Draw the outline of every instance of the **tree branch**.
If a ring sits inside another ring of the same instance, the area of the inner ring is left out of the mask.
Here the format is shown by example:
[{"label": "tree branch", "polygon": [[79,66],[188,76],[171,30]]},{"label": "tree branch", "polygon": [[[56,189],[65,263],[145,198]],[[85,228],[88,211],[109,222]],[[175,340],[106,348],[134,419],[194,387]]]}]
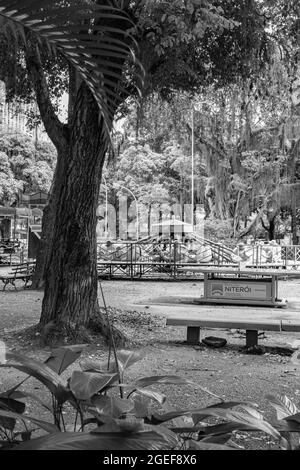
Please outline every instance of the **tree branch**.
[{"label": "tree branch", "polygon": [[46,131],[49,137],[57,149],[60,149],[67,144],[69,133],[68,127],[61,122],[58,117],[51,102],[49,90],[44,71],[42,66],[39,52],[36,45],[32,46],[30,45],[30,41],[28,41],[26,49],[26,64],[29,75],[33,83],[37,101],[42,120]]},{"label": "tree branch", "polygon": [[[194,130],[195,136],[200,142],[206,146],[211,150],[221,157],[222,159],[226,159],[226,154],[224,153],[216,147],[210,142],[205,139],[195,130],[195,132]],[[186,127],[189,133],[191,133],[192,130],[190,125],[187,122]]]},{"label": "tree branch", "polygon": [[260,221],[261,221],[262,215],[265,208],[263,206],[263,208],[259,210],[259,211],[252,221],[249,225],[249,226],[244,229],[238,236],[238,240],[242,238],[252,231],[253,227]]},{"label": "tree branch", "polygon": [[261,221],[260,219],[262,227],[267,231],[269,231],[270,227],[267,227],[263,220],[263,218],[261,218]]}]

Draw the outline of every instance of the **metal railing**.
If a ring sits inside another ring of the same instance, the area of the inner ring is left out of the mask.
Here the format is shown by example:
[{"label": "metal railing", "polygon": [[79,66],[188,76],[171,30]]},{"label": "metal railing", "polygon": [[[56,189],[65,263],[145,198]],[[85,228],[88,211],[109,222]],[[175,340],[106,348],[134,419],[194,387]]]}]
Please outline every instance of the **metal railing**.
[{"label": "metal railing", "polygon": [[264,244],[259,244],[255,245],[250,245],[238,246],[235,252],[247,266],[269,266],[280,267],[284,269],[292,268],[297,269],[300,265],[300,245],[286,245]]},{"label": "metal railing", "polygon": [[97,258],[98,270],[99,276],[106,277],[123,277],[132,279],[146,277],[168,277],[177,278],[181,276],[187,277],[187,275],[179,274],[179,268],[184,266],[211,265],[229,264],[236,263],[233,259],[234,255],[232,250],[224,246],[216,244],[205,244],[195,239],[186,243],[181,243],[177,241],[164,239],[158,240],[150,240],[147,239],[136,242],[108,242],[98,243]]},{"label": "metal railing", "polygon": [[137,279],[138,278],[196,278],[203,275],[190,272],[183,273],[179,268],[191,266],[239,266],[241,260],[245,266],[258,267],[295,269],[300,268],[300,246],[252,245],[239,246],[234,250],[224,245],[216,243],[195,237],[194,240],[184,243],[173,240],[151,240],[147,239],[136,242],[122,241],[98,243],[97,257],[98,273],[100,277]]}]

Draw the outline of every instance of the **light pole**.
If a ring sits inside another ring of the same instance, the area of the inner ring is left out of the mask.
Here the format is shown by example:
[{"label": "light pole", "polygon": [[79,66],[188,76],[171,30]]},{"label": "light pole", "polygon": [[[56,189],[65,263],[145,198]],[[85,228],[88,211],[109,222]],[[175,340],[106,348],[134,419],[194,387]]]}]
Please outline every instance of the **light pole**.
[{"label": "light pole", "polygon": [[105,205],[105,231],[106,239],[108,236],[108,190],[106,181],[105,177],[102,176],[103,180],[104,180],[105,192],[106,197],[105,195],[106,200]]},{"label": "light pole", "polygon": [[192,143],[192,150],[191,148],[192,154],[192,159],[191,178],[191,221],[193,231],[194,229],[194,107],[192,107],[192,140],[191,145]]},{"label": "light pole", "polygon": [[133,192],[129,189],[123,186],[118,183],[116,183],[115,186],[119,186],[118,187],[128,191],[133,197],[136,203],[136,235],[137,241],[139,238],[139,219],[138,206],[138,202],[136,197]]}]

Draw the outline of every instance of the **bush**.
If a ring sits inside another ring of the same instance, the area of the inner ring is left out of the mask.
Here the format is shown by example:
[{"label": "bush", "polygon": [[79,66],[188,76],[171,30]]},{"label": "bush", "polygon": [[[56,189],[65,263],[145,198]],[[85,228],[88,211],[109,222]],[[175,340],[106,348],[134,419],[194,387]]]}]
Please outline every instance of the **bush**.
[{"label": "bush", "polygon": [[[236,447],[231,438],[234,431],[261,431],[273,437],[282,449],[299,449],[299,437],[295,440],[294,433],[300,433],[300,409],[285,396],[267,398],[276,410],[277,418],[268,422],[253,404],[241,402],[225,402],[218,397],[220,401],[212,406],[200,409],[189,409],[166,412],[162,411],[161,405],[166,401],[166,397],[158,391],[149,387],[164,384],[197,386],[206,393],[215,396],[207,390],[189,380],[173,375],[153,376],[140,378],[131,383],[125,383],[124,376],[126,369],[142,358],[138,353],[126,350],[114,351],[114,359],[103,362],[87,361],[80,363],[81,368],[73,371],[67,380],[63,379],[61,374],[80,357],[84,345],[74,345],[56,348],[44,363],[31,358],[8,352],[0,366],[16,368],[41,382],[48,389],[52,405],[50,406],[32,393],[20,390],[21,385],[25,384],[28,377],[12,388],[0,394],[0,423],[1,449],[14,448],[22,449],[73,450],[136,450],[205,449],[209,450],[232,449]],[[42,420],[37,417],[26,414],[26,400],[34,400],[52,415],[53,422]],[[70,411],[71,423],[65,423],[64,411],[67,407]],[[17,421],[25,427],[18,429]]]}]

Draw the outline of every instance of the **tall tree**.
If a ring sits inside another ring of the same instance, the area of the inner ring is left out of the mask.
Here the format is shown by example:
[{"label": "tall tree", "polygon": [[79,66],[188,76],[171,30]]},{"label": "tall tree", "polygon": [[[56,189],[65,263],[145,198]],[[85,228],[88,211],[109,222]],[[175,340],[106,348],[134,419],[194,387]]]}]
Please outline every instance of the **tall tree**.
[{"label": "tall tree", "polygon": [[[27,1],[23,2],[1,0],[0,5],[0,14],[26,27],[14,26],[14,33],[20,33],[16,47],[8,52],[15,54],[10,63],[17,64],[29,88],[32,83],[45,129],[57,149],[57,163],[49,202],[46,212],[44,228],[48,237],[45,258],[45,292],[40,323],[42,327],[54,323],[64,332],[65,327],[75,333],[82,326],[88,326],[90,319],[98,318],[103,335],[109,337],[109,327],[106,317],[102,316],[98,305],[97,291],[96,240],[96,209],[104,156],[109,144],[109,136],[115,110],[123,92],[121,86],[124,62],[133,51],[131,47],[132,41],[129,31],[132,24],[127,15],[111,6],[109,2],[99,2],[100,6],[79,0],[74,7],[64,6],[62,2]],[[66,124],[60,122],[51,100],[54,73],[57,69],[57,63],[61,64],[61,74],[66,74],[70,93],[68,120]],[[54,47],[58,56],[56,60],[48,54]]]},{"label": "tall tree", "polygon": [[[58,157],[49,206],[45,214],[44,233],[49,232],[45,268],[45,291],[40,323],[43,327],[53,321],[59,327],[66,326],[76,330],[81,326],[89,326],[98,316],[100,331],[108,337],[107,322],[100,315],[97,299],[96,241],[96,211],[102,168],[108,145],[107,135],[120,100],[124,100],[127,91],[134,96],[133,80],[134,68],[128,61],[130,40],[129,31],[133,34],[140,48],[140,58],[145,68],[147,77],[145,91],[156,90],[166,98],[176,89],[184,89],[193,92],[200,86],[218,80],[232,80],[237,72],[245,74],[249,69],[249,57],[252,51],[257,52],[257,43],[261,45],[259,53],[263,57],[265,41],[265,30],[255,0],[235,2],[185,0],[168,0],[155,2],[123,0],[99,1],[100,13],[81,17],[81,27],[75,31],[83,35],[65,55],[72,65],[69,72],[70,102],[68,124],[61,125],[51,103],[45,65],[47,61],[32,34],[27,34],[25,54],[28,74],[34,87],[42,119],[49,135],[57,149]],[[72,15],[58,15],[53,19],[53,11],[48,3],[29,0],[25,3],[11,0],[1,0],[0,4],[13,6],[16,18],[27,8],[29,26],[33,24],[30,19],[42,19],[51,40],[67,41],[73,29]],[[226,66],[226,73],[218,65],[221,50],[224,45],[223,54],[227,53],[231,60]],[[74,74],[74,65],[86,81],[78,81],[78,74]],[[95,39],[102,47],[102,51],[93,46]],[[84,1],[79,3],[81,10],[87,5]],[[117,15],[113,7],[122,8]],[[103,59],[109,51],[110,60]],[[86,52],[87,35],[90,41]],[[29,5],[34,5],[35,11],[30,10]],[[57,37],[57,28],[62,33]],[[93,16],[92,23],[87,20]]]}]

